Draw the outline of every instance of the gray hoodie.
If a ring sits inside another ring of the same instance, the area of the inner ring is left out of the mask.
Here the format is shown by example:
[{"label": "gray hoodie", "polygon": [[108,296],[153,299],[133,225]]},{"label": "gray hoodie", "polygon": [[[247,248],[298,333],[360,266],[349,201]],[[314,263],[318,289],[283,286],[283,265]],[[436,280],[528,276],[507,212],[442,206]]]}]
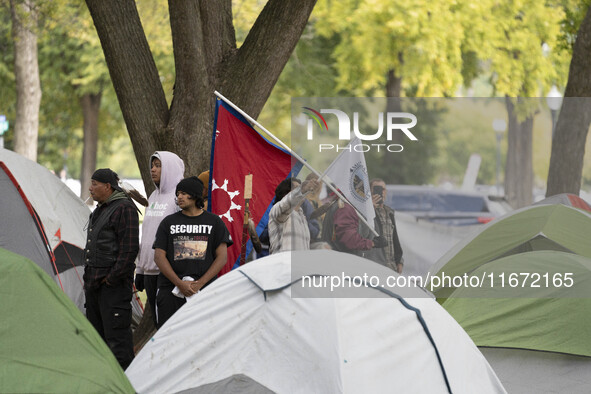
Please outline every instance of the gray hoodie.
[{"label": "gray hoodie", "polygon": [[161,160],[161,173],[160,184],[150,196],[148,200],[149,204],[145,211],[142,229],[142,234],[139,254],[138,255],[136,273],[148,275],[156,275],[160,272],[154,261],[154,251],[152,247],[157,229],[162,219],[171,214],[180,211],[175,201],[175,192],[177,184],[184,178],[184,162],[176,154],[166,151],[157,151],[150,158],[150,166],[154,157]]}]

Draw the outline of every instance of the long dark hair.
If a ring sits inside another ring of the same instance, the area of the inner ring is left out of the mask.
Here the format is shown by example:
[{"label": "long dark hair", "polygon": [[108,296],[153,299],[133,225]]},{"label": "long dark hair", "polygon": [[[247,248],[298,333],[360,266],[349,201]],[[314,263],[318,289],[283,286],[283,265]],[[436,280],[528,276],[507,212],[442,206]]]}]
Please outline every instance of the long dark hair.
[{"label": "long dark hair", "polygon": [[292,189],[292,185],[295,181],[296,182],[301,185],[301,181],[298,178],[292,177],[284,180],[276,187],[275,192],[275,199],[274,204],[275,204],[283,199]]}]

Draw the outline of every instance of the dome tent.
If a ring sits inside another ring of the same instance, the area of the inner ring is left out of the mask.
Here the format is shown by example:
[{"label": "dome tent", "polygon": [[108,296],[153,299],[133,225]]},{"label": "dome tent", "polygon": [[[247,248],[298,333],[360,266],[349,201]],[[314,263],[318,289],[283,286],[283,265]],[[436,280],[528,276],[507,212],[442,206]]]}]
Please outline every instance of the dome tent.
[{"label": "dome tent", "polygon": [[[557,392],[580,393],[588,392],[591,385],[591,336],[589,329],[591,322],[591,259],[571,253],[544,250],[515,254],[484,264],[472,271],[472,276],[494,277],[494,283],[485,282],[480,288],[458,288],[441,304],[466,331],[481,350],[509,392],[528,393],[553,393]],[[539,278],[533,287],[533,279],[521,286],[525,277]],[[509,277],[518,279],[509,287]],[[569,273],[572,282],[565,280],[565,273]],[[547,274],[548,285],[544,282]]]},{"label": "dome tent", "polygon": [[575,194],[567,193],[563,193],[551,196],[537,202],[533,205],[554,204],[560,204],[577,208],[590,212],[591,212],[591,208],[587,202],[583,199]]},{"label": "dome tent", "polygon": [[[591,248],[587,237],[591,230],[591,213],[563,204],[542,204],[522,208],[486,225],[479,231],[458,244],[437,262],[430,272],[432,276],[444,273],[448,277],[467,274],[472,277],[485,278],[481,287],[473,288],[438,287],[434,289],[434,293],[443,306],[467,332],[495,370],[508,391],[521,393],[588,392],[591,384],[591,341],[588,328],[591,323]],[[573,287],[556,286],[565,283],[566,272],[572,280]],[[513,286],[508,282],[513,277]]]},{"label": "dome tent", "polygon": [[[505,391],[487,362],[458,324],[432,299],[419,289],[402,289],[396,294],[390,291],[362,286],[357,298],[298,297],[296,293],[306,275],[324,275],[331,271],[326,267],[331,263],[340,267],[342,272],[352,276],[359,272],[378,273],[381,277],[398,275],[386,268],[353,255],[323,250],[277,254],[252,262],[225,275],[191,299],[165,324],[139,353],[125,373],[138,393],[157,392],[282,392],[413,392],[496,393]],[[306,261],[306,267],[293,265],[291,260]]]},{"label": "dome tent", "polygon": [[[507,256],[538,250],[552,250],[575,254],[591,258],[591,245],[588,241],[588,234],[591,234],[591,213],[572,207],[560,204],[548,205],[543,204],[529,206],[512,212],[499,219],[490,222],[458,243],[442,257],[436,263],[429,271],[430,277],[439,276],[443,273],[450,277],[468,274],[482,265]],[[445,298],[453,291],[453,287],[433,287],[433,291],[437,298]]]},{"label": "dome tent", "polygon": [[106,392],[115,393],[134,393],[133,389],[115,358],[107,346],[87,320],[58,287],[55,282],[34,263],[22,256],[0,248],[0,313],[3,317],[0,327],[0,393],[39,393],[43,392],[88,393]]},{"label": "dome tent", "polygon": [[[3,201],[0,205],[0,246],[33,261],[49,275],[76,305],[85,314],[83,284],[83,252],[86,242],[85,230],[90,214],[89,207],[58,178],[44,167],[12,151],[0,148],[0,197]],[[143,312],[143,307],[137,295],[132,300],[133,319],[136,324],[140,322]]]},{"label": "dome tent", "polygon": [[30,259],[45,271],[62,289],[81,311],[84,311],[84,294],[82,290],[83,254],[86,238],[83,230],[90,214],[89,208],[58,178],[42,166],[14,152],[0,148],[0,191],[2,202],[0,206],[0,216],[2,220],[0,227],[0,246]]}]

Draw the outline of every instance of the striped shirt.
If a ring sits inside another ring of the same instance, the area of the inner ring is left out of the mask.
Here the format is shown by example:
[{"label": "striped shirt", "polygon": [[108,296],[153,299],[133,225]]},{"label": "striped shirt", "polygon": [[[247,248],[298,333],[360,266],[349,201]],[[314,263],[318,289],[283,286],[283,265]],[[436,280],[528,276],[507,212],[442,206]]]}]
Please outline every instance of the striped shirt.
[{"label": "striped shirt", "polygon": [[270,254],[286,251],[295,250],[308,250],[310,247],[310,234],[307,221],[302,209],[300,206],[306,196],[301,193],[301,187],[297,187],[288,194],[280,201],[273,206],[269,214],[269,222],[268,226],[269,230],[270,248]]}]

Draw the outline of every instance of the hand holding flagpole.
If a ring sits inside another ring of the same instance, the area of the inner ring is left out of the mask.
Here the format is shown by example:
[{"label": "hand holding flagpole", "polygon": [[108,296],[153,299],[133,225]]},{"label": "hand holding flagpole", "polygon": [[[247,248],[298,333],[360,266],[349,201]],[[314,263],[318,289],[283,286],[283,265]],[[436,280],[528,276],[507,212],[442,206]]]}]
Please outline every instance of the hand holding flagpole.
[{"label": "hand holding flagpole", "polygon": [[342,200],[350,204],[355,210],[359,218],[372,232],[376,236],[380,236],[373,228],[373,226],[368,223],[363,214],[361,214],[356,206],[350,203],[346,197],[331,184],[324,179],[325,174],[321,174],[316,170],[301,157],[278,138],[275,136],[259,123],[217,91],[213,91],[217,97],[225,102],[247,119],[258,127],[264,132],[274,141],[310,170],[312,172],[317,175],[320,181],[326,184],[327,187],[331,190]]}]

